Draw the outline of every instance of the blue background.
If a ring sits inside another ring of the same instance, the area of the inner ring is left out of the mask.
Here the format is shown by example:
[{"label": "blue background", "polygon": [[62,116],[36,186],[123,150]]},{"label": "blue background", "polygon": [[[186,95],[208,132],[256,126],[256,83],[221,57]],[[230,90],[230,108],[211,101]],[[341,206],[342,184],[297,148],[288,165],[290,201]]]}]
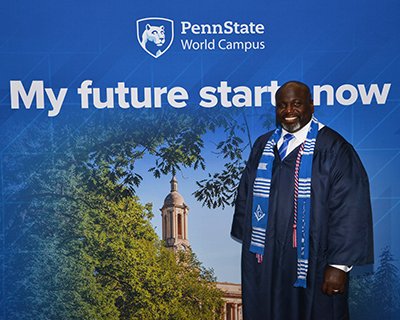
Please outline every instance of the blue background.
[{"label": "blue background", "polygon": [[[384,246],[390,245],[395,259],[400,259],[400,216],[400,186],[399,181],[400,135],[400,75],[399,5],[397,1],[275,1],[153,1],[149,2],[129,1],[23,1],[3,1],[0,5],[0,88],[1,230],[1,262],[6,261],[14,253],[13,244],[25,235],[9,236],[6,231],[6,224],[13,215],[11,196],[4,187],[16,178],[18,173],[7,170],[7,155],[25,151],[16,148],[22,139],[35,139],[29,127],[38,122],[49,128],[49,145],[56,140],[61,145],[72,137],[63,134],[62,127],[67,115],[74,114],[76,127],[85,126],[89,118],[98,111],[92,104],[89,109],[82,110],[77,90],[84,80],[93,80],[93,87],[100,88],[103,101],[107,87],[116,88],[118,82],[125,82],[126,87],[137,87],[140,93],[146,87],[184,87],[189,95],[188,105],[182,109],[171,108],[164,98],[162,107],[171,112],[183,112],[200,103],[199,90],[205,86],[218,87],[221,81],[227,81],[230,87],[245,86],[249,87],[270,85],[271,81],[278,81],[279,85],[289,80],[301,80],[310,86],[330,84],[335,90],[343,84],[364,84],[368,90],[370,84],[378,84],[380,91],[385,83],[390,83],[391,87],[385,104],[377,104],[375,99],[368,105],[362,104],[360,97],[352,106],[344,106],[335,101],[334,106],[327,106],[323,94],[321,105],[316,108],[316,115],[321,122],[335,129],[354,145],[364,164],[370,178],[374,220],[374,233],[376,261]],[[224,133],[218,132],[205,138],[206,171],[185,170],[177,176],[178,189],[189,207],[189,239],[193,250],[206,267],[214,268],[219,281],[240,283],[240,246],[228,237],[233,209],[210,210],[201,206],[192,195],[196,188],[195,181],[206,178],[208,172],[216,172],[222,169],[223,159],[216,158],[212,152],[215,144]],[[69,88],[60,114],[55,117],[48,117],[49,101],[45,95],[46,110],[25,109],[21,102],[19,111],[11,109],[10,84],[12,80],[21,80],[27,92],[33,80],[42,80],[46,88],[52,88],[57,96],[59,88]],[[161,17],[172,19],[175,24],[175,39],[169,50],[156,60],[141,48],[136,35],[136,20],[148,17]],[[266,28],[262,35],[181,35],[181,21],[189,21],[193,24],[222,24],[226,21],[261,24]],[[145,159],[135,167],[145,179],[138,191],[141,202],[153,202],[155,217],[152,224],[161,231],[161,221],[159,211],[169,190],[170,176],[155,180],[147,171],[148,167]],[[266,48],[257,50],[183,50],[180,39],[202,40],[226,38],[231,41],[263,41]],[[4,287],[8,276],[3,269],[1,284],[4,310],[5,299],[12,300],[19,290]],[[257,117],[249,117],[252,141],[267,129],[262,128]],[[37,149],[33,157],[48,159],[48,150]],[[269,93],[263,96],[263,108],[271,108]],[[104,114],[117,112],[119,102],[115,96],[115,109],[103,109]],[[257,115],[257,108],[249,106],[248,115]],[[377,267],[373,266],[356,272],[363,272]],[[122,112],[136,112],[132,107]],[[249,148],[242,157],[248,158]],[[1,315],[6,318],[6,311]]]}]

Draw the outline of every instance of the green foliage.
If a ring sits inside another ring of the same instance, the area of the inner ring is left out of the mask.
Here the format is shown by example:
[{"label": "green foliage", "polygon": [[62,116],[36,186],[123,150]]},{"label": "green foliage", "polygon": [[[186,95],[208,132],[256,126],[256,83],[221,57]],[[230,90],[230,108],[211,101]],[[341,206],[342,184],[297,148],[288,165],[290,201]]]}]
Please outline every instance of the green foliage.
[{"label": "green foliage", "polygon": [[21,126],[7,130],[6,140],[12,141],[3,157],[2,196],[7,219],[4,223],[7,255],[4,259],[6,294],[4,307],[16,319],[215,319],[222,304],[222,292],[216,288],[213,271],[204,268],[193,253],[180,252],[176,255],[164,248],[151,225],[151,205],[141,205],[135,194],[143,178],[134,166],[146,155],[152,157],[147,166],[156,178],[162,175],[174,175],[183,168],[206,169],[206,164],[203,155],[204,135],[223,129],[227,138],[216,143],[216,155],[224,161],[224,169],[199,182],[195,197],[205,205],[215,208],[233,204],[237,183],[244,166],[241,154],[251,143],[244,109],[208,109],[192,107],[184,111],[168,109],[105,113],[98,111],[86,114],[84,121],[66,110],[61,118],[42,121],[27,119],[28,126],[21,120]]},{"label": "green foliage", "polygon": [[[187,253],[181,253],[177,256],[163,247],[150,223],[152,215],[150,205],[141,206],[136,198],[127,198],[117,202],[110,202],[104,199],[108,196],[96,195],[103,199],[100,206],[88,210],[89,221],[84,231],[83,243],[86,251],[94,262],[96,282],[118,294],[114,302],[120,313],[119,319],[197,319],[201,318],[210,319],[221,306],[221,293],[215,286],[215,279],[210,271],[203,268],[194,255]],[[90,195],[86,201],[90,201]]]},{"label": "green foliage", "polygon": [[215,311],[220,309],[222,292],[216,288],[212,270],[205,269],[192,253],[176,255],[165,249],[149,221],[153,217],[151,204],[141,205],[137,197],[131,196],[123,182],[114,180],[108,163],[102,160],[98,163],[81,163],[75,160],[76,156],[61,154],[45,164],[31,176],[32,181],[25,190],[30,192],[30,196],[23,194],[24,202],[19,202],[17,210],[22,213],[10,223],[9,231],[15,229],[16,234],[26,233],[27,237],[17,242],[19,248],[33,252],[28,264],[22,265],[20,261],[8,259],[9,269],[18,266],[22,281],[16,284],[17,292],[9,305],[9,313],[20,319],[209,319],[216,317]]}]

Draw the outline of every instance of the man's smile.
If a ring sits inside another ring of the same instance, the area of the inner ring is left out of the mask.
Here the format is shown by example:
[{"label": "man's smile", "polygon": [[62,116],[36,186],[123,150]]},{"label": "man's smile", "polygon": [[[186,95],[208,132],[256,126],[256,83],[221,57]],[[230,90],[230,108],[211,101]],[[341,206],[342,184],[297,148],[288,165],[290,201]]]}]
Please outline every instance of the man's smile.
[{"label": "man's smile", "polygon": [[296,116],[287,116],[289,117],[285,117],[284,120],[288,122],[292,122],[298,119],[298,117]]}]

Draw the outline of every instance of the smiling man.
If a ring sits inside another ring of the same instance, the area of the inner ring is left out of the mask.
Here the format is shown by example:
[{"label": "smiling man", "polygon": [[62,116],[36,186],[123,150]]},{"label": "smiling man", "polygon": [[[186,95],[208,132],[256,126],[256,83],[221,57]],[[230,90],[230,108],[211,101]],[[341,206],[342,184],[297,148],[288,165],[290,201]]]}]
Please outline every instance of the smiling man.
[{"label": "smiling man", "polygon": [[285,130],[291,133],[298,131],[311,121],[314,110],[313,102],[311,98],[311,92],[307,86],[299,82],[290,82],[283,85],[276,93],[276,119],[279,125]]},{"label": "smiling man", "polygon": [[276,93],[276,118],[279,128],[259,137],[254,145],[239,185],[231,236],[242,243],[242,288],[243,314],[245,320],[277,319],[332,320],[349,318],[348,303],[349,272],[352,266],[373,263],[372,218],[368,178],[360,159],[351,145],[336,132],[320,123],[313,115],[314,108],[310,90],[307,85],[295,80],[283,85]]}]

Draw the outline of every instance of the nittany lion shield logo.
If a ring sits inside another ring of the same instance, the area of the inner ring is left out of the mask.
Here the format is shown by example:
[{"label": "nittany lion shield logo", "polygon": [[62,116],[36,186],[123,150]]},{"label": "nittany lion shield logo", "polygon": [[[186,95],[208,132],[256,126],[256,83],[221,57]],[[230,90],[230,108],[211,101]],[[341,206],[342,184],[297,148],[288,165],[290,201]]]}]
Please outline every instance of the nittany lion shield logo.
[{"label": "nittany lion shield logo", "polygon": [[168,50],[171,45],[173,41],[174,36],[174,32],[173,21],[169,19],[163,18],[145,18],[143,19],[137,20],[137,38],[139,42],[143,49],[153,57],[158,58]]}]

